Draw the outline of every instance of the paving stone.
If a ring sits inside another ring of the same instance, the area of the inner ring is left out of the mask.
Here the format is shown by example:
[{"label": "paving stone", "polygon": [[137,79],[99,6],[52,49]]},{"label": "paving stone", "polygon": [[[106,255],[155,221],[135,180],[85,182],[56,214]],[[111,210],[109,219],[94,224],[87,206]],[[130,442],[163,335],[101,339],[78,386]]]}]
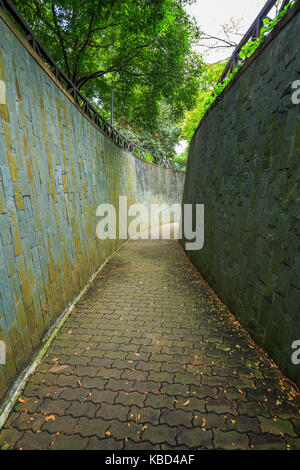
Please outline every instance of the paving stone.
[{"label": "paving stone", "polygon": [[145,381],[147,382],[137,382],[133,384],[132,390],[138,392],[143,393],[147,393],[151,392],[154,393],[158,393],[161,387],[161,384],[159,383],[154,382],[150,381]]},{"label": "paving stone", "polygon": [[66,387],[60,387],[55,385],[49,386],[42,384],[44,385],[38,386],[38,388],[34,391],[36,392],[31,394],[34,396],[38,396],[40,398],[45,398],[50,397],[48,398],[56,399],[60,398],[62,394],[66,389]]},{"label": "paving stone", "polygon": [[225,432],[224,431],[214,430],[214,445],[216,449],[235,450],[249,450],[249,440],[247,434],[242,434],[238,432],[233,431],[229,431]]},{"label": "paving stone", "polygon": [[1,432],[0,439],[0,450],[3,445],[7,444],[9,445],[9,449],[12,449],[24,434],[24,433],[20,431],[15,428],[11,428],[7,429],[3,429]]},{"label": "paving stone", "polygon": [[245,415],[241,415],[243,416],[227,416],[226,422],[226,426],[228,430],[235,430],[241,433],[254,432],[260,433],[259,424],[259,422],[257,418],[252,418]]},{"label": "paving stone", "polygon": [[189,397],[178,397],[176,402],[175,403],[175,407],[177,408],[181,408],[185,410],[189,410],[201,412],[205,412],[206,411],[205,404],[206,403],[204,399],[199,399],[193,396],[194,397],[187,398]]},{"label": "paving stone", "polygon": [[30,413],[34,413],[39,407],[43,401],[41,398],[32,396],[34,397],[24,398],[21,400],[24,402],[19,402],[15,405],[14,409],[17,411],[27,411]]},{"label": "paving stone", "polygon": [[47,431],[51,433],[61,432],[67,435],[71,435],[77,422],[77,420],[76,419],[69,416],[57,416],[59,417],[55,417],[55,421],[51,420],[44,422],[43,427],[42,425],[42,430]]},{"label": "paving stone", "polygon": [[112,437],[118,440],[130,438],[132,441],[137,442],[141,441],[141,435],[143,431],[143,427],[142,424],[140,424],[120,422],[118,420],[114,420],[111,424],[109,431]]},{"label": "paving stone", "polygon": [[97,437],[94,437],[90,438],[89,443],[87,449],[90,450],[120,450],[122,449],[124,445],[123,441],[118,441],[112,438],[110,438],[98,439]]},{"label": "paving stone", "polygon": [[70,405],[68,402],[69,406],[67,410],[66,414],[70,415],[75,418],[85,416],[89,418],[94,418],[96,415],[97,410],[99,409],[99,405],[96,405],[90,401],[84,402],[84,403],[76,401],[72,401]]},{"label": "paving stone", "polygon": [[107,378],[105,379],[102,377],[93,377],[95,378],[88,377],[84,377],[82,380],[82,387],[87,389],[91,389],[104,390],[105,386],[108,384],[108,380]]},{"label": "paving stone", "polygon": [[35,433],[29,430],[24,433],[23,437],[18,441],[16,445],[16,449],[29,450],[43,450],[47,449],[54,438],[54,435],[52,435],[47,432],[37,432]]},{"label": "paving stone", "polygon": [[238,404],[238,410],[240,414],[244,414],[250,417],[262,416],[265,417],[270,417],[270,414],[268,408],[265,404],[265,403],[252,402],[248,401],[250,402],[242,402]]},{"label": "paving stone", "polygon": [[300,450],[300,437],[296,438],[292,438],[289,436],[286,437],[287,444],[287,448],[290,450]]},{"label": "paving stone", "polygon": [[110,423],[103,420],[103,419],[99,418],[93,419],[89,419],[85,417],[84,417],[79,420],[81,421],[76,420],[76,425],[74,428],[74,432],[75,434],[79,434],[84,437],[89,436],[96,436],[99,438],[106,438],[105,434],[109,427],[110,427]]},{"label": "paving stone", "polygon": [[134,405],[135,406],[132,406],[129,412],[128,419],[130,421],[132,421],[141,424],[150,423],[155,424],[159,424],[159,420],[161,412],[161,410],[159,409],[155,409],[151,407],[143,407],[141,408]]},{"label": "paving stone", "polygon": [[211,398],[215,399],[220,398],[218,393],[219,393],[217,388],[215,387],[211,387],[200,385],[190,385],[189,387],[190,395],[201,399],[202,398]]},{"label": "paving stone", "polygon": [[90,365],[85,366],[79,365],[75,368],[75,370],[74,371],[77,376],[82,377],[92,377],[90,378],[96,377],[96,376],[99,372],[99,367],[94,366]]},{"label": "paving stone", "polygon": [[202,377],[198,374],[190,374],[176,373],[175,375],[174,382],[179,384],[186,385],[197,385],[201,383]]},{"label": "paving stone", "polygon": [[173,410],[163,409],[161,415],[160,422],[163,423],[167,424],[172,427],[173,426],[177,426],[182,425],[188,427],[192,427],[193,412],[184,411],[179,409],[177,410]]},{"label": "paving stone", "polygon": [[96,404],[109,403],[114,403],[118,395],[118,392],[109,390],[98,390],[92,389],[94,390],[91,390],[86,399],[87,401],[91,401]]},{"label": "paving stone", "polygon": [[300,422],[297,397],[278,370],[255,348],[239,324],[232,325],[228,312],[188,260],[179,246],[171,241],[132,241],[117,253],[99,274],[74,310],[27,384],[0,434],[0,442],[8,442],[11,448],[25,448],[129,450],[149,449],[153,450],[206,449],[290,449],[299,449]]},{"label": "paving stone", "polygon": [[157,444],[166,443],[170,445],[176,445],[176,429],[170,427],[164,424],[159,425],[161,426],[148,425],[143,434],[143,440],[147,440],[153,444]]},{"label": "paving stone", "polygon": [[60,398],[67,401],[72,401],[76,400],[78,401],[82,401],[85,399],[89,396],[89,392],[85,389],[79,387],[75,389],[74,389],[70,387],[64,387],[61,392],[59,396],[59,398]]},{"label": "paving stone", "polygon": [[214,399],[208,398],[206,403],[206,407],[208,412],[213,412],[223,414],[228,413],[237,416],[238,412],[237,411],[235,402],[229,400],[223,399]]},{"label": "paving stone", "polygon": [[70,402],[66,401],[67,400],[60,399],[54,400],[50,398],[45,398],[42,402],[42,403],[39,402],[38,408],[38,412],[44,415],[49,415],[53,414],[58,415],[63,415],[67,412],[66,411],[70,406]]},{"label": "paving stone", "polygon": [[200,413],[195,411],[193,414],[193,420],[192,422],[194,427],[200,427],[206,430],[207,429],[219,429],[223,430],[227,429],[225,424],[227,416],[225,415],[216,414],[211,412],[207,413]]},{"label": "paving stone", "polygon": [[292,437],[297,437],[297,435],[294,430],[292,423],[289,421],[281,419],[276,417],[270,418],[266,418],[258,416],[258,422],[259,420],[261,426],[262,432],[267,433],[278,435],[286,434]]},{"label": "paving stone", "polygon": [[202,448],[211,449],[213,448],[212,439],[212,435],[211,431],[206,431],[201,428],[191,429],[187,429],[182,427],[179,431],[177,439],[178,443],[184,445],[188,448]]},{"label": "paving stone", "polygon": [[104,358],[93,357],[90,362],[90,363],[91,366],[95,366],[99,368],[100,367],[104,367],[108,368],[111,367],[114,361],[112,359]]},{"label": "paving stone", "polygon": [[39,430],[44,422],[45,417],[40,414],[30,414],[22,411],[17,421],[14,425],[18,430],[32,430],[35,432]]},{"label": "paving stone", "polygon": [[134,383],[135,382],[124,379],[117,379],[111,378],[106,382],[105,389],[115,391],[132,391]]},{"label": "paving stone", "polygon": [[150,372],[148,376],[148,380],[161,383],[165,382],[171,384],[174,382],[174,378],[175,374],[163,371],[164,372]]},{"label": "paving stone", "polygon": [[148,378],[149,373],[144,371],[138,370],[130,370],[126,369],[123,371],[119,371],[118,369],[118,372],[121,377],[122,374],[122,379],[137,381],[146,381],[149,377]]},{"label": "paving stone", "polygon": [[281,436],[277,436],[270,434],[259,434],[249,433],[250,443],[252,449],[257,450],[285,450],[286,448],[285,442],[283,438]]},{"label": "paving stone", "polygon": [[153,443],[147,442],[134,442],[129,439],[128,439],[125,441],[124,450],[143,450],[147,451],[156,450],[160,450],[161,448],[161,446],[152,444]]},{"label": "paving stone", "polygon": [[55,440],[49,449],[54,450],[81,450],[86,449],[89,441],[88,438],[84,438],[81,436],[77,435],[71,436],[66,436],[61,434],[57,436],[56,436]]},{"label": "paving stone", "polygon": [[115,400],[116,402],[122,404],[126,406],[129,406],[133,405],[142,407],[146,399],[147,395],[137,392],[119,392]]},{"label": "paving stone", "polygon": [[189,392],[189,388],[187,385],[183,385],[179,383],[171,384],[173,383],[163,383],[161,389],[160,389],[162,394],[163,393],[171,396],[175,396],[179,395],[186,396]]},{"label": "paving stone", "polygon": [[297,416],[297,412],[300,408],[300,402],[297,407],[297,405],[292,406],[288,404],[284,404],[279,400],[282,404],[278,405],[270,403],[268,407],[269,411],[272,416],[279,417],[283,419],[298,420],[299,426],[300,424],[300,415]]},{"label": "paving stone", "polygon": [[171,397],[167,395],[161,394],[156,395],[152,393],[148,393],[146,397],[145,406],[149,406],[154,408],[157,409],[164,407],[169,408],[174,408],[175,402],[175,401],[174,397]]},{"label": "paving stone", "polygon": [[118,404],[113,404],[103,403],[98,411],[96,416],[102,418],[106,420],[118,419],[121,421],[127,421],[127,418],[129,410],[128,407]]}]

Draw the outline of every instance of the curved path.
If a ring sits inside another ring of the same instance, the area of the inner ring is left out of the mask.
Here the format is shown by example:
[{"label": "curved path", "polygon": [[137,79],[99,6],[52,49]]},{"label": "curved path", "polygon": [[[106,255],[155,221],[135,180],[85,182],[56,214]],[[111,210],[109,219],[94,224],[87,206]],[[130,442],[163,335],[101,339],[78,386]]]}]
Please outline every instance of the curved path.
[{"label": "curved path", "polygon": [[27,383],[21,396],[0,434],[0,448],[7,443],[11,449],[186,449],[190,448],[221,449],[300,449],[300,430],[299,399],[289,382],[255,345],[202,278],[175,241],[139,241],[128,242],[103,269],[67,319],[42,361]]}]

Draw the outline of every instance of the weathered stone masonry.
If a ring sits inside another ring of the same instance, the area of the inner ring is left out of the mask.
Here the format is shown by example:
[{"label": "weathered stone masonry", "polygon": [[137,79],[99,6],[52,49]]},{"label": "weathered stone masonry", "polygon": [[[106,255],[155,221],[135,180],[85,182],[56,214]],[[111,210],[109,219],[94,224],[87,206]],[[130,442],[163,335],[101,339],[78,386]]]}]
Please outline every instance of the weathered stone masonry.
[{"label": "weathered stone masonry", "polygon": [[0,12],[0,80],[6,84],[6,104],[0,104],[0,335],[0,340],[4,340],[7,346],[7,364],[0,367],[0,400],[4,397],[13,380],[26,364],[47,329],[85,284],[90,276],[121,243],[113,240],[99,241],[96,237],[96,207],[102,203],[110,203],[118,207],[118,195],[128,195],[128,203],[170,203],[180,202],[183,188],[184,173],[165,169],[145,162],[119,148],[106,137],[79,112],[66,94],[61,90],[55,80],[8,21],[4,13]]},{"label": "weathered stone masonry", "polygon": [[287,375],[300,385],[300,366],[291,364],[292,342],[300,339],[300,254],[299,245],[300,223],[299,199],[300,195],[300,105],[292,105],[291,82],[300,79],[300,54],[299,45],[300,23],[299,4],[297,13],[256,57],[249,67],[241,73],[239,77],[202,122],[195,133],[190,149],[184,195],[184,203],[205,203],[205,246],[202,251],[189,253],[191,259],[212,286],[251,334],[258,344],[262,345]]}]

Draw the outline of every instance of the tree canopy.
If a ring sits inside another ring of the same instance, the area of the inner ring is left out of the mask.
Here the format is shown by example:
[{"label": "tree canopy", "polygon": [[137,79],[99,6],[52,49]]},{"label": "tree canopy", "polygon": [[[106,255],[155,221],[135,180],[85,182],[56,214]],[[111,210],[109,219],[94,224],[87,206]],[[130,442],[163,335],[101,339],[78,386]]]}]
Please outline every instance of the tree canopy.
[{"label": "tree canopy", "polygon": [[193,106],[203,65],[201,57],[193,51],[193,44],[197,42],[201,34],[193,19],[189,17],[183,7],[192,0],[23,0],[15,0],[16,6],[54,59],[66,74],[88,98],[98,105],[105,118],[109,116],[109,105],[112,81],[115,89],[115,116],[117,124],[126,121],[138,131],[142,130],[154,134],[161,128],[162,118],[176,124],[181,118],[185,110]]},{"label": "tree canopy", "polygon": [[199,81],[199,86],[197,94],[195,106],[191,109],[186,111],[184,115],[184,118],[180,126],[182,131],[182,137],[189,142],[191,140],[200,120],[200,117],[203,113],[204,106],[207,99],[211,94],[226,64],[227,63],[221,62],[220,63],[208,65],[205,66],[202,74]]}]

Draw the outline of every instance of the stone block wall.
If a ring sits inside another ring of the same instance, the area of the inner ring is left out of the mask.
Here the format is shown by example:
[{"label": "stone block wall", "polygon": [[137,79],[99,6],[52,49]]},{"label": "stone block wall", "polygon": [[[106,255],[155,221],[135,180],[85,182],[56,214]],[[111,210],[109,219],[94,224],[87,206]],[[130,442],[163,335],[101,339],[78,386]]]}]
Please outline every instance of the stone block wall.
[{"label": "stone block wall", "polygon": [[250,333],[257,343],[265,349],[288,376],[300,386],[300,365],[294,365],[291,360],[292,352],[291,345],[294,340],[300,340],[300,123],[300,106],[292,103],[292,82],[300,79],[300,57],[299,42],[300,22],[299,5],[295,5],[294,14],[278,34],[274,34],[266,47],[259,50],[249,66],[241,72],[239,76],[201,123],[194,136],[190,148],[183,202],[205,204],[205,247],[200,251],[189,252],[190,258],[210,284]]},{"label": "stone block wall", "polygon": [[159,167],[144,161],[121,149],[100,132],[77,108],[16,30],[11,24],[4,13],[0,11],[0,83],[5,92],[5,103],[0,104],[0,338],[7,346],[6,365],[0,365],[0,401],[4,397],[16,376],[28,362],[34,350],[38,347],[45,332],[85,285],[91,275],[123,242],[118,240],[99,240],[96,236],[96,226],[99,220],[96,216],[96,207],[104,202],[118,207],[119,194],[128,196],[128,204],[142,203],[149,207],[151,203],[181,203],[184,173]]}]

